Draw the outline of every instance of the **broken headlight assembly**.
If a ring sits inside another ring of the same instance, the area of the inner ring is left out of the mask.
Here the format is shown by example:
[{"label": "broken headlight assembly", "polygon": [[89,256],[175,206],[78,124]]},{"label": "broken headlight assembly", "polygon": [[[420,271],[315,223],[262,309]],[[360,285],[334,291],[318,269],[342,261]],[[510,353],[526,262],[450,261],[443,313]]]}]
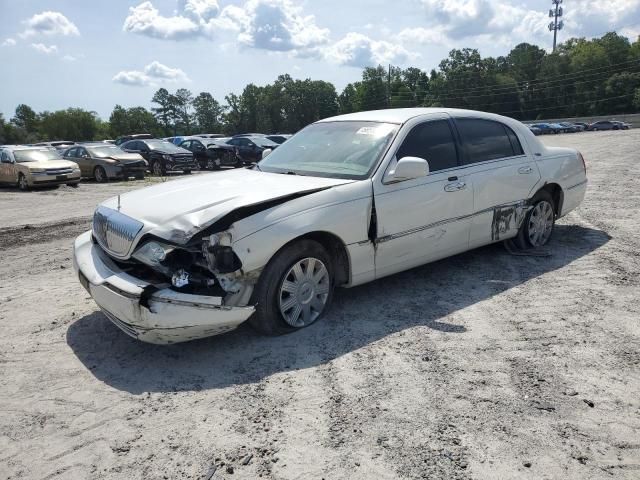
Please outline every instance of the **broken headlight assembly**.
[{"label": "broken headlight assembly", "polygon": [[241,261],[231,247],[232,239],[230,232],[220,232],[222,233],[213,234],[203,239],[202,246],[202,253],[207,262],[209,269],[214,272],[222,274],[234,272],[241,268]]},{"label": "broken headlight assembly", "polygon": [[146,265],[152,267],[160,267],[162,263],[175,248],[155,241],[149,241],[135,251],[132,257]]}]

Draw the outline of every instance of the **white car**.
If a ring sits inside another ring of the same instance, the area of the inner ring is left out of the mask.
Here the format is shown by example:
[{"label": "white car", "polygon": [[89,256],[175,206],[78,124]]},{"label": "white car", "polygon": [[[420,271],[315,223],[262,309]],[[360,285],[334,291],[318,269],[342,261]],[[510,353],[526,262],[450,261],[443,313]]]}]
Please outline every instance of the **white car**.
[{"label": "white car", "polygon": [[110,199],[96,208],[92,229],[75,240],[74,264],[81,282],[107,316],[126,333],[151,343],[174,343],[226,332],[247,321],[266,334],[286,333],[313,324],[329,307],[335,286],[351,287],[487,244],[510,239],[521,249],[540,247],[548,243],[556,219],[577,207],[584,198],[587,182],[585,165],[580,153],[573,149],[545,147],[524,124],[509,118],[481,112],[439,108],[417,108],[356,113],[322,120],[305,128],[252,168],[225,171],[163,183]]}]

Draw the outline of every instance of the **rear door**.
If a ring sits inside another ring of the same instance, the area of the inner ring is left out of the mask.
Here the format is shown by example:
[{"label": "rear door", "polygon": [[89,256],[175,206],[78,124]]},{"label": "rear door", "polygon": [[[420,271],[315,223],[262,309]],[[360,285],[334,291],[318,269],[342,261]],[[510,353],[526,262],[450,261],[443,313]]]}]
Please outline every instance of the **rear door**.
[{"label": "rear door", "polygon": [[377,224],[376,278],[394,273],[466,250],[468,246],[470,220],[473,204],[473,191],[472,184],[460,162],[460,154],[449,117],[444,114],[434,114],[423,117],[404,128],[408,131],[387,171],[393,170],[398,159],[409,156],[423,158],[429,162],[430,173],[425,177],[399,182],[374,182],[374,195]]},{"label": "rear door", "polygon": [[525,144],[509,126],[498,121],[476,118],[456,118],[455,123],[461,139],[465,169],[474,186],[473,205],[474,215],[471,223],[469,248],[475,247],[516,236],[524,211],[524,203],[529,197],[532,190],[541,177],[536,163],[532,156],[522,148]]}]

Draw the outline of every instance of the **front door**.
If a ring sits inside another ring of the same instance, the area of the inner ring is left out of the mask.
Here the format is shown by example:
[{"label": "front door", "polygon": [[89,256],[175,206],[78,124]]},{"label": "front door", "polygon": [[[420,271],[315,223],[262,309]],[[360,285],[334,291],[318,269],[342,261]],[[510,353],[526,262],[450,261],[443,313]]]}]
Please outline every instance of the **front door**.
[{"label": "front door", "polygon": [[434,114],[428,116],[411,128],[395,155],[395,161],[387,168],[392,171],[396,161],[407,156],[423,158],[429,162],[430,172],[426,177],[394,183],[387,180],[374,184],[374,201],[377,221],[376,278],[391,274],[466,250],[468,246],[470,221],[473,205],[473,185],[460,164],[458,148],[454,136],[449,117],[443,114]]}]

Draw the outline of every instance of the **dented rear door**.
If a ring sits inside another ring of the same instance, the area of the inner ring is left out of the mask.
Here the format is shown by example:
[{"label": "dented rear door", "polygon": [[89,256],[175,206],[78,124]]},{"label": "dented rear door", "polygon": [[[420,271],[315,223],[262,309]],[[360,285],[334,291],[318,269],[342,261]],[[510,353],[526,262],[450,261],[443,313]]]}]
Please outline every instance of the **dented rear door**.
[{"label": "dented rear door", "polygon": [[455,118],[455,124],[461,139],[466,174],[474,184],[473,213],[470,228],[470,248],[476,247],[509,238],[516,235],[525,212],[526,203],[531,191],[541,177],[538,168],[531,154],[524,149],[528,147],[509,126],[497,121],[477,118]]}]

